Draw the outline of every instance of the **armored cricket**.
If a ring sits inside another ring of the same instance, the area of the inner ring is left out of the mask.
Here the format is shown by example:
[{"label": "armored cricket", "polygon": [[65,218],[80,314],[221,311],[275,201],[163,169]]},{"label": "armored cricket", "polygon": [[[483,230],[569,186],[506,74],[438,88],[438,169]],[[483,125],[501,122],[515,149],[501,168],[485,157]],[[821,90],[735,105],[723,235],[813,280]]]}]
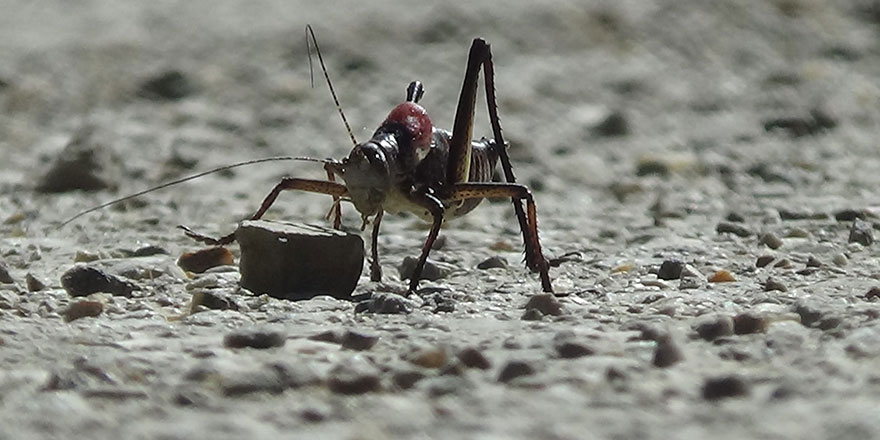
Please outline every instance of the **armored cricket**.
[{"label": "armored cricket", "polygon": [[[378,237],[383,213],[411,212],[431,222],[431,226],[408,286],[408,294],[416,293],[426,260],[444,222],[469,213],[486,197],[511,197],[526,248],[524,259],[528,269],[538,273],[544,292],[552,292],[548,260],[544,257],[538,235],[536,207],[531,190],[516,182],[498,116],[494,80],[494,67],[489,43],[479,38],[474,39],[470,49],[452,131],[435,128],[425,109],[419,103],[425,91],[422,83],[414,80],[406,88],[406,101],[393,108],[368,141],[359,144],[352,133],[330,80],[312,28],[306,26],[306,38],[314,45],[325,79],[354,146],[349,155],[341,160],[288,157],[258,159],[212,170],[172,182],[92,208],[65,222],[105,206],[223,169],[273,160],[305,160],[323,163],[329,180],[317,180],[286,177],[273,188],[250,219],[260,219],[283,191],[296,190],[333,196],[333,206],[328,214],[337,230],[341,227],[341,201],[351,202],[361,215],[364,227],[372,220],[370,275],[372,281],[381,281],[382,272],[378,254]],[[471,140],[480,70],[482,70],[493,139]],[[234,233],[217,238],[201,234],[185,226],[180,226],[189,237],[208,245],[228,245],[236,239]],[[494,171],[500,160],[506,182],[492,182]]]}]

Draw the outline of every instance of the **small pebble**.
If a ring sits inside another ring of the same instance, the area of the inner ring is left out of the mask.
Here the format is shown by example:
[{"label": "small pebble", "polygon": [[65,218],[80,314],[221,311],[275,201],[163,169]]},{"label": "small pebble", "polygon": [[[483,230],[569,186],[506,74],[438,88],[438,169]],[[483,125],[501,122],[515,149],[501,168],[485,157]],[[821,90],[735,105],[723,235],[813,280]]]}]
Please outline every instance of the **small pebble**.
[{"label": "small pebble", "polygon": [[64,318],[67,323],[81,318],[90,317],[97,317],[103,312],[104,308],[103,302],[96,300],[83,299],[71,303],[68,307],[64,314]]},{"label": "small pebble", "polygon": [[379,370],[374,366],[365,360],[356,358],[349,361],[340,363],[331,369],[328,373],[327,385],[332,392],[340,394],[351,395],[357,395],[381,390],[381,379]]},{"label": "small pebble", "polygon": [[736,212],[729,212],[725,218],[725,219],[730,222],[741,223],[745,222],[745,217],[740,214]]},{"label": "small pebble", "polygon": [[612,111],[600,122],[591,128],[591,131],[593,135],[601,137],[616,137],[626,135],[630,133],[630,128],[628,120],[625,114],[620,111]]},{"label": "small pebble", "polygon": [[483,270],[495,268],[505,268],[509,265],[505,258],[496,255],[488,258],[477,265],[477,268]]},{"label": "small pebble", "polygon": [[720,234],[721,233],[731,233],[737,236],[742,237],[750,237],[754,233],[747,227],[737,223],[726,221],[720,221],[716,226],[716,232]]},{"label": "small pebble", "polygon": [[543,315],[558,316],[564,314],[562,306],[556,297],[552,294],[536,294],[529,299],[525,306],[526,312],[533,309],[538,311]]},{"label": "small pebble", "polygon": [[191,301],[190,313],[195,313],[203,309],[220,310],[242,310],[244,307],[229,294],[221,290],[199,290],[194,292]]},{"label": "small pebble", "polygon": [[427,376],[424,372],[413,369],[414,370],[407,370],[395,371],[392,375],[392,382],[397,389],[405,390],[410,389],[416,385],[416,384]]},{"label": "small pebble", "polygon": [[81,263],[86,263],[99,260],[100,256],[96,253],[80,250],[75,253],[74,262]]},{"label": "small pebble", "polygon": [[842,210],[838,211],[833,214],[836,221],[841,222],[848,222],[853,221],[857,219],[865,219],[866,215],[863,210],[847,209]]},{"label": "small pebble", "polygon": [[832,262],[836,265],[842,267],[847,265],[848,264],[848,260],[847,256],[841,253],[834,255],[833,259],[832,257]]},{"label": "small pebble", "polygon": [[554,349],[559,357],[565,359],[573,359],[591,355],[595,353],[594,349],[582,343],[576,341],[564,340],[555,344]]},{"label": "small pebble", "polygon": [[387,292],[376,292],[368,300],[358,303],[355,308],[355,312],[367,312],[381,314],[407,314],[411,313],[413,309],[413,305],[411,301],[401,295]]},{"label": "small pebble", "polygon": [[875,286],[870,289],[865,295],[865,299],[869,301],[876,301],[880,300],[880,287]]},{"label": "small pebble", "polygon": [[6,266],[1,261],[0,264],[0,283],[9,284],[10,284],[14,283],[14,279],[11,276]]},{"label": "small pebble", "polygon": [[761,268],[766,266],[770,263],[775,259],[775,257],[770,255],[762,255],[757,258],[755,265],[757,268]]},{"label": "small pebble", "polygon": [[864,246],[870,246],[873,242],[873,227],[871,223],[857,219],[853,221],[848,240],[849,243],[858,243]]},{"label": "small pebble", "polygon": [[704,399],[709,400],[717,400],[725,398],[744,396],[749,395],[749,390],[748,386],[743,379],[734,375],[726,376],[706,379],[702,388],[702,394]]},{"label": "small pebble", "polygon": [[793,238],[809,238],[810,234],[808,230],[801,228],[797,227],[792,229],[786,234],[786,237]]},{"label": "small pebble", "polygon": [[35,292],[40,291],[46,288],[46,284],[34,275],[29,272],[26,275],[26,285],[29,292]]},{"label": "small pebble", "polygon": [[180,71],[176,70],[169,70],[146,80],[141,84],[137,93],[141,97],[153,100],[178,100],[194,93],[194,87],[190,79]]},{"label": "small pebble", "polygon": [[775,291],[786,292],[787,290],[786,286],[783,283],[772,277],[769,277],[765,282],[763,286],[765,291]]},{"label": "small pebble", "polygon": [[349,330],[342,336],[341,343],[341,347],[357,351],[370,350],[378,341],[380,336],[372,334],[357,331]]},{"label": "small pebble", "polygon": [[734,335],[734,321],[732,317],[725,315],[718,315],[704,318],[697,324],[696,331],[701,338],[707,341],[712,341],[720,337]]},{"label": "small pebble", "polygon": [[474,347],[466,347],[457,353],[457,357],[462,364],[469,368],[475,368],[485,370],[491,368],[491,363],[480,350]]},{"label": "small pebble", "polygon": [[508,383],[517,378],[535,374],[535,369],[529,362],[518,360],[513,360],[507,362],[501,370],[497,380],[503,383]]},{"label": "small pebble", "polygon": [[142,257],[158,255],[168,255],[171,253],[166,249],[156,245],[145,245],[135,250],[131,253],[131,257]]},{"label": "small pebble", "polygon": [[813,256],[809,256],[808,260],[806,263],[806,267],[812,267],[817,268],[822,266],[822,265],[821,261],[820,261]]},{"label": "small pebble", "polygon": [[72,297],[85,296],[94,293],[102,292],[120,296],[130,297],[134,290],[140,290],[138,286],[133,283],[107,273],[97,268],[85,265],[78,265],[66,271],[62,276],[61,281],[62,286]]},{"label": "small pebble", "polygon": [[679,362],[683,359],[683,354],[680,346],[670,335],[665,335],[665,336],[658,338],[656,347],[653,355],[652,362],[653,365],[660,368],[667,368]]},{"label": "small pebble", "polygon": [[734,277],[729,271],[725,270],[719,270],[707,278],[708,282],[712,283],[733,282],[737,280]]},{"label": "small pebble", "polygon": [[[451,264],[438,262],[428,259],[425,264],[422,271],[421,279],[425,280],[436,281],[447,277],[457,268]],[[398,272],[401,279],[410,279],[414,271],[418,261],[417,257],[407,256],[401,263],[398,268]]]},{"label": "small pebble", "polygon": [[226,348],[246,348],[265,349],[284,346],[286,340],[284,334],[278,331],[255,329],[241,329],[228,334],[224,338],[223,343]]},{"label": "small pebble", "polygon": [[786,258],[782,258],[773,265],[774,268],[779,268],[788,269],[792,267],[793,266],[792,262],[788,259]]},{"label": "small pebble", "polygon": [[657,277],[662,280],[675,280],[680,278],[683,269],[685,265],[681,260],[672,259],[662,261],[657,273]]},{"label": "small pebble", "polygon": [[413,364],[424,368],[435,369],[442,367],[447,363],[448,357],[447,350],[443,347],[432,347],[418,350],[407,357],[408,361]]},{"label": "small pebble", "polygon": [[738,335],[760,333],[765,333],[769,325],[769,320],[766,318],[750,312],[744,312],[737,315],[733,318],[734,324],[734,333]]},{"label": "small pebble", "polygon": [[768,232],[760,236],[759,243],[765,245],[771,249],[777,249],[783,245],[783,241],[779,238],[772,232]]},{"label": "small pebble", "polygon": [[234,261],[232,253],[223,246],[203,249],[193,252],[187,252],[180,256],[177,261],[177,265],[182,269],[189,272],[198,273],[202,273],[214,267],[220,266],[233,265]]},{"label": "small pebble", "polygon": [[795,305],[794,311],[799,315],[801,326],[810,327],[814,324],[820,321],[826,312],[825,312],[820,304],[814,301],[804,300],[799,300]]},{"label": "small pebble", "polygon": [[543,319],[544,315],[543,313],[536,309],[527,309],[521,317],[522,320],[529,321],[539,321]]},{"label": "small pebble", "polygon": [[342,335],[338,331],[332,330],[328,330],[310,336],[307,338],[308,340],[324,342],[332,343],[337,344],[342,340]]}]

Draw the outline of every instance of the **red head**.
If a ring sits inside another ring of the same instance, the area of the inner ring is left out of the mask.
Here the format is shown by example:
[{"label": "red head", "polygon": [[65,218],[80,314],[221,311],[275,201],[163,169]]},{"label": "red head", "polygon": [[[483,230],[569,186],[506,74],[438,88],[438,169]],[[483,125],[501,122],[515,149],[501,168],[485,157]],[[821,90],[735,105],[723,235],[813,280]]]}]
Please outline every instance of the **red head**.
[{"label": "red head", "polygon": [[405,102],[398,105],[391,111],[382,125],[393,124],[401,126],[412,140],[412,146],[419,160],[429,153],[433,130],[432,123],[424,108],[414,102]]}]

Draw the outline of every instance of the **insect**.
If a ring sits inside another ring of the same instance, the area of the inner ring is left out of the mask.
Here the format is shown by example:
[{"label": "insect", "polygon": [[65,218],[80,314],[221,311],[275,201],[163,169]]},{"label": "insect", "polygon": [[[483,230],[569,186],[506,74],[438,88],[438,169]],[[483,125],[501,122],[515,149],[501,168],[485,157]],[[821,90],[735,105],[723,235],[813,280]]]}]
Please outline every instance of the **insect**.
[{"label": "insect", "polygon": [[[303,160],[323,162],[328,181],[286,177],[274,187],[250,219],[260,219],[283,191],[296,190],[333,196],[334,203],[329,214],[336,228],[341,228],[341,201],[351,202],[362,217],[364,227],[372,220],[370,275],[372,281],[381,281],[382,272],[378,254],[378,237],[383,213],[411,212],[431,222],[431,227],[409,282],[407,293],[416,293],[428,255],[444,221],[465,215],[474,209],[485,197],[511,197],[525,244],[525,262],[528,268],[539,274],[544,292],[552,292],[548,261],[543,255],[538,235],[536,207],[532,194],[526,186],[517,184],[507,152],[497,112],[492,55],[489,44],[479,38],[472,40],[463,83],[451,132],[434,127],[426,111],[419,103],[424,93],[422,82],[414,81],[406,88],[406,101],[393,108],[368,141],[359,144],[352,134],[329,78],[311,25],[305,30],[314,44],[325,78],[354,145],[349,155],[341,160],[321,160],[297,157],[269,158],[232,165],[220,169],[271,160]],[[471,140],[479,76],[482,69],[493,139]],[[217,238],[204,235],[184,226],[180,226],[189,237],[209,245],[227,245],[235,240],[234,233]],[[217,171],[211,170],[102,205],[78,215],[151,191]],[[500,160],[506,182],[491,182],[498,161]]]}]

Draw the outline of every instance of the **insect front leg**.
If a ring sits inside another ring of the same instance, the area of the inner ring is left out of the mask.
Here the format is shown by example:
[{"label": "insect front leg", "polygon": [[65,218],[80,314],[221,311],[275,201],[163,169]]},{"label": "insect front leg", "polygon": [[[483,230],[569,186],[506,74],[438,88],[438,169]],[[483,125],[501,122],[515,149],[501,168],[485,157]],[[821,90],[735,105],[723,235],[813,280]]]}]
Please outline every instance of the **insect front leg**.
[{"label": "insect front leg", "polygon": [[[335,198],[347,197],[348,192],[345,186],[335,182],[295,178],[283,178],[264,199],[258,211],[250,217],[250,220],[256,220],[260,219],[275,201],[281,192],[287,190],[297,190],[314,193],[331,195]],[[215,238],[198,233],[181,224],[179,228],[183,229],[186,235],[195,240],[206,244],[218,246],[229,244],[235,240],[235,232],[228,234],[219,238]]]},{"label": "insect front leg", "polygon": [[371,281],[376,282],[380,282],[382,278],[382,271],[378,254],[378,238],[380,226],[384,211],[380,209],[373,221],[373,227],[371,239],[371,258],[370,267],[371,271],[370,273]]},{"label": "insect front leg", "polygon": [[458,201],[477,198],[502,197],[510,197],[518,202],[525,200],[527,209],[526,224],[521,231],[524,238],[526,263],[531,270],[540,273],[542,287],[545,292],[553,292],[552,286],[549,276],[549,264],[542,252],[538,234],[536,207],[531,193],[527,187],[518,184],[502,183],[463,183],[455,185],[447,201]]}]

